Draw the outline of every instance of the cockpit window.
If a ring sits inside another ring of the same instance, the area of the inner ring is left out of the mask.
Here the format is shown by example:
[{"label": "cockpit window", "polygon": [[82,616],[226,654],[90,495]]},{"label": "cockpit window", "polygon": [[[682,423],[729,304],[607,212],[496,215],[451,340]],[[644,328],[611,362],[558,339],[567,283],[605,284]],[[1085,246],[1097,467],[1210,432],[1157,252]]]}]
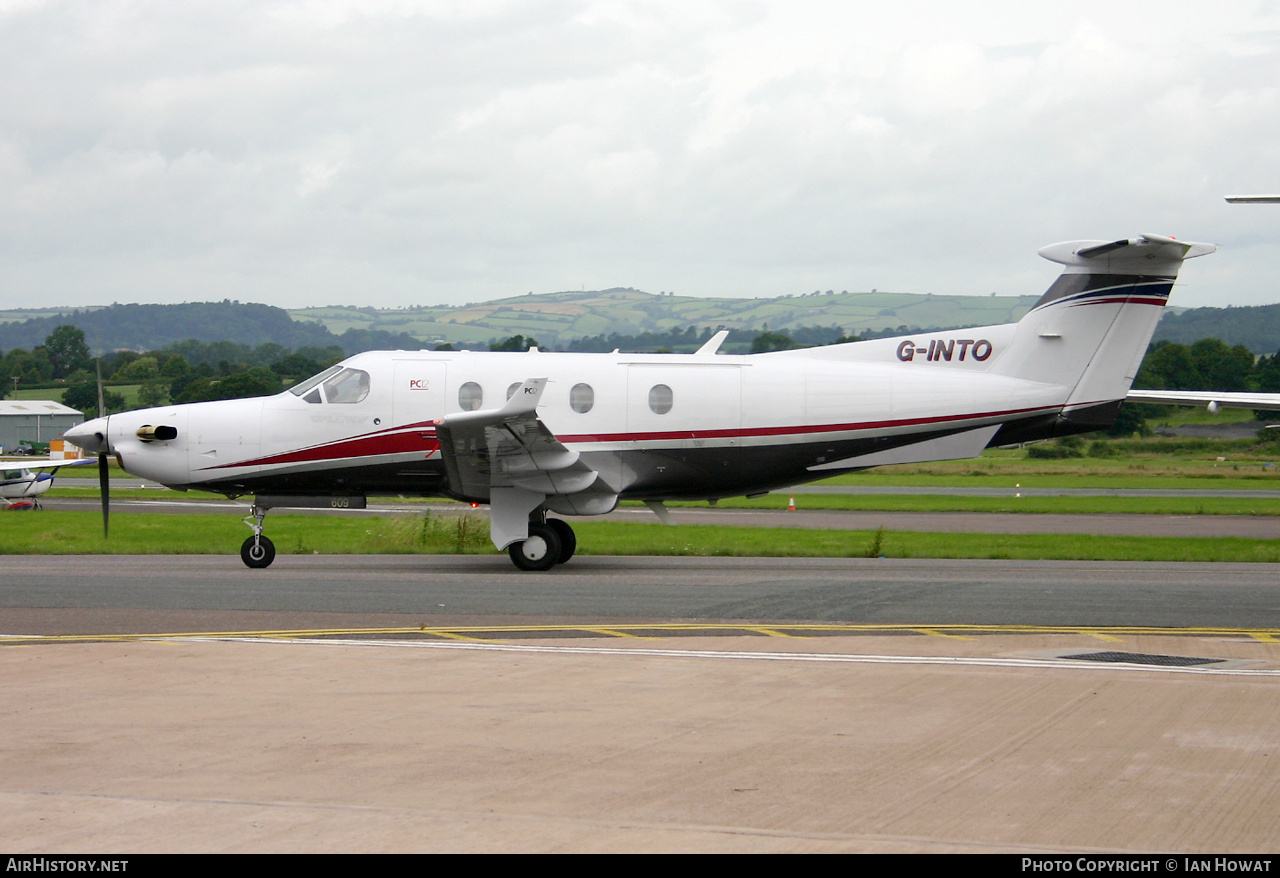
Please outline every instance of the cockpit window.
[{"label": "cockpit window", "polygon": [[[289,389],[289,391],[295,395],[301,397],[308,393],[307,392],[338,372],[343,370],[340,365],[335,365],[311,377]],[[309,398],[307,402],[319,402],[318,396],[314,400]]]},{"label": "cockpit window", "polygon": [[291,388],[290,392],[303,398],[307,403],[316,404],[323,402],[334,404],[349,404],[361,402],[367,397],[370,387],[370,375],[365,371],[336,365]]},{"label": "cockpit window", "polygon": [[370,385],[370,377],[368,373],[362,370],[346,368],[325,381],[322,386],[327,402],[337,404],[348,404],[361,402],[368,396]]}]

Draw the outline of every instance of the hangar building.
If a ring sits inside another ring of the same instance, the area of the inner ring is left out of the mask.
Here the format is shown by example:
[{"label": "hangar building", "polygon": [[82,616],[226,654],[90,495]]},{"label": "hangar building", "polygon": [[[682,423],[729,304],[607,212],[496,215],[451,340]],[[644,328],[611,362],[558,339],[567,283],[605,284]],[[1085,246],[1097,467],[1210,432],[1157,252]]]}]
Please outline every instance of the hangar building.
[{"label": "hangar building", "polygon": [[82,422],[84,418],[81,412],[51,400],[0,400],[0,447],[6,453],[12,453],[21,442],[34,443],[45,443],[62,438],[64,431]]}]

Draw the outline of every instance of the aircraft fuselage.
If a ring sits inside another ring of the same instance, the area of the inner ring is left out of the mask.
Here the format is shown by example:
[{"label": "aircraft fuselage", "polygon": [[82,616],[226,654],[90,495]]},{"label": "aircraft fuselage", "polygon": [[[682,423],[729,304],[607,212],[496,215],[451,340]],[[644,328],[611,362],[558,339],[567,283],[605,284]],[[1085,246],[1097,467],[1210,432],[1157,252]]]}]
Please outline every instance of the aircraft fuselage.
[{"label": "aircraft fuselage", "polygon": [[[1063,388],[986,373],[1004,340],[983,339],[982,357],[950,360],[899,359],[897,339],[874,345],[888,361],[839,361],[775,355],[729,356],[515,353],[372,352],[351,357],[342,366],[369,374],[369,392],[360,400],[311,399],[287,391],[270,397],[155,408],[110,416],[110,444],[126,471],[176,487],[201,488],[230,494],[439,495],[486,503],[489,495],[450,486],[434,421],[450,414],[498,406],[529,376],[549,379],[536,413],[561,443],[577,452],[616,495],[646,499],[706,499],[753,493],[891,461],[893,449],[1014,420],[1043,421],[1063,407]],[[171,426],[177,435],[168,440],[138,438],[138,429],[156,425]],[[946,333],[938,333],[921,342],[941,344]],[[876,453],[888,455],[885,461],[861,460]]]}]

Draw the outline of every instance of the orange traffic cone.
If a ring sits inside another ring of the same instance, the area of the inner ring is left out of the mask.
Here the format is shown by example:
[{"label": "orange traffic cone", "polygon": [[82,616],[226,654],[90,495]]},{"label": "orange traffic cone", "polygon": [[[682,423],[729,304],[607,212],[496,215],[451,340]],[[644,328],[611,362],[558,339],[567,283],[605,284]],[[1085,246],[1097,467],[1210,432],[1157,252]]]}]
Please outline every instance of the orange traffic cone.
[{"label": "orange traffic cone", "polygon": [[787,510],[792,512],[796,511],[796,507],[794,497],[794,495],[790,495]]}]

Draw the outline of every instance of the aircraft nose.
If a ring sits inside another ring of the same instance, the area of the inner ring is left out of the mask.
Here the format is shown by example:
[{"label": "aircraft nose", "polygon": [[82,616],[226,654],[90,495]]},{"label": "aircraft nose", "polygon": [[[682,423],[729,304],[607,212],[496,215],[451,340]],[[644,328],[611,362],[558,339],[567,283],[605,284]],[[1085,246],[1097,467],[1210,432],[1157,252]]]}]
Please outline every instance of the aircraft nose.
[{"label": "aircraft nose", "polygon": [[64,433],[64,439],[71,442],[90,454],[97,454],[110,451],[109,443],[107,437],[108,418],[96,418],[71,428]]}]

